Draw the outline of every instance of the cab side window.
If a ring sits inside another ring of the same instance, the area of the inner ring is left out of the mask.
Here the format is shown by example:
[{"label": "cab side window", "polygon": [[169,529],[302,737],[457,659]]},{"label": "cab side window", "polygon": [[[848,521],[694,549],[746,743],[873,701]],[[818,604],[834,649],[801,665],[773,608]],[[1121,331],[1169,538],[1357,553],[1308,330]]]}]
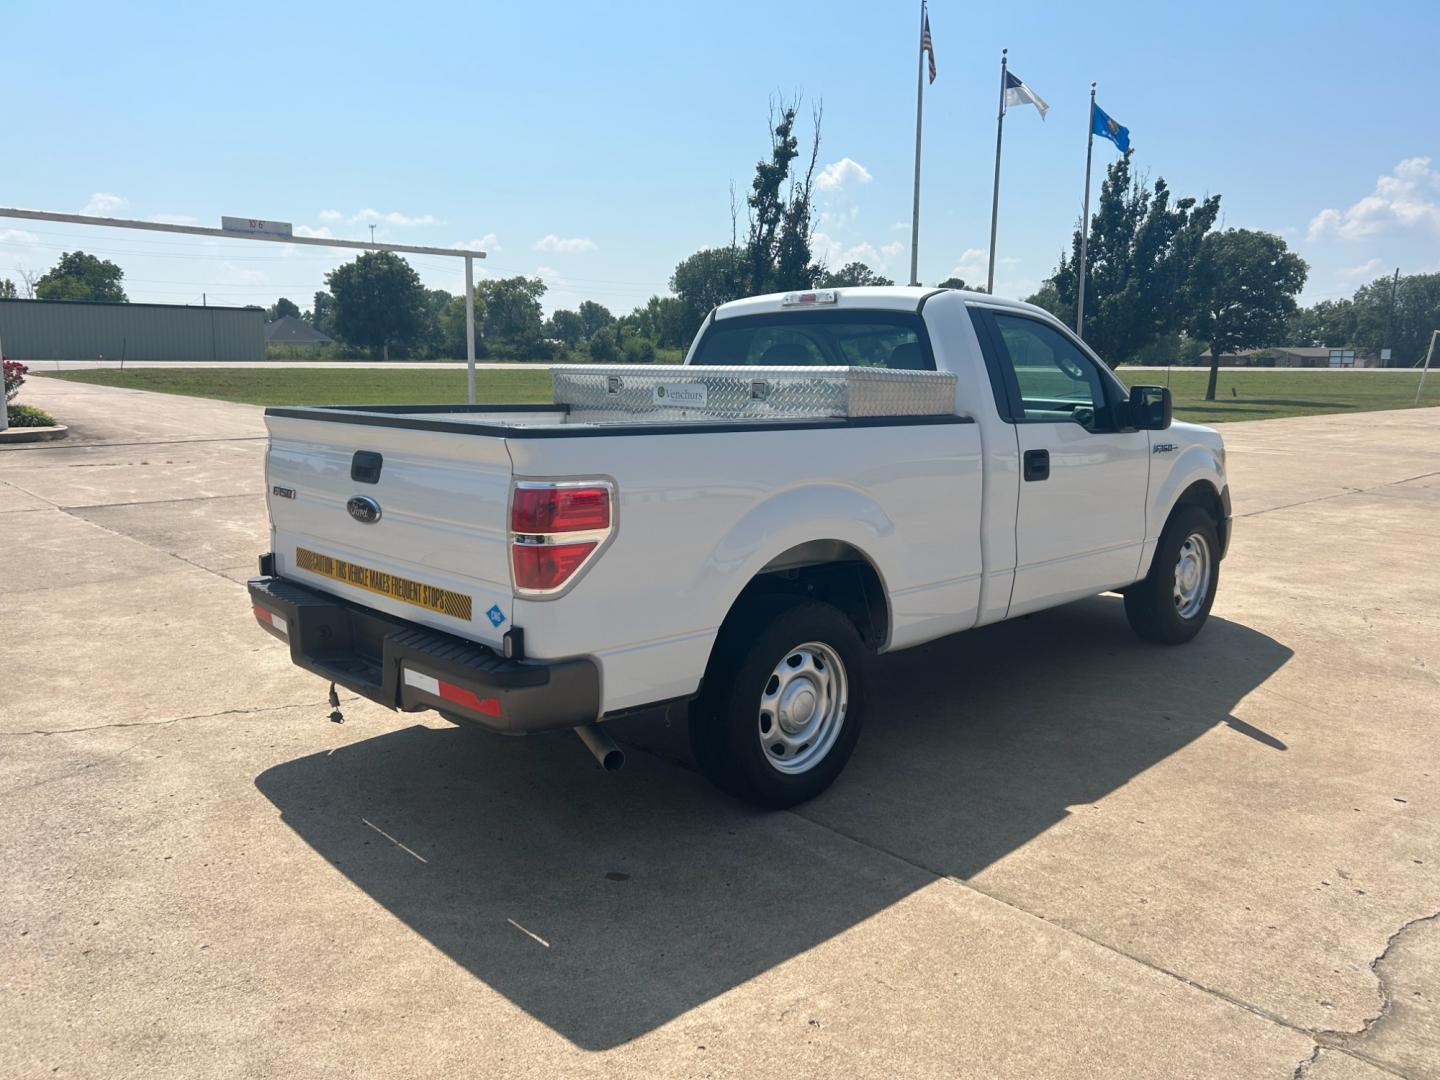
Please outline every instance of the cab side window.
[{"label": "cab side window", "polygon": [[1047,324],[1027,317],[994,311],[993,320],[1001,347],[1000,361],[1012,371],[1024,420],[1057,422],[1072,421],[1091,431],[1110,431],[1110,411],[1102,378],[1093,361],[1070,339]]}]

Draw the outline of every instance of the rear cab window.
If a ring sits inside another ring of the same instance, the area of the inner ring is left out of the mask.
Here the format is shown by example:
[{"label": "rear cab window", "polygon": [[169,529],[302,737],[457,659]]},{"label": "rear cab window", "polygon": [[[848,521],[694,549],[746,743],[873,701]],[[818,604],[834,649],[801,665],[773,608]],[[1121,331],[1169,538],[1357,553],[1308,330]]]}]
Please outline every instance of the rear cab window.
[{"label": "rear cab window", "polygon": [[921,316],[913,312],[849,310],[807,311],[752,315],[714,320],[704,331],[690,364],[712,366],[847,366],[913,370],[936,370],[933,354]]}]

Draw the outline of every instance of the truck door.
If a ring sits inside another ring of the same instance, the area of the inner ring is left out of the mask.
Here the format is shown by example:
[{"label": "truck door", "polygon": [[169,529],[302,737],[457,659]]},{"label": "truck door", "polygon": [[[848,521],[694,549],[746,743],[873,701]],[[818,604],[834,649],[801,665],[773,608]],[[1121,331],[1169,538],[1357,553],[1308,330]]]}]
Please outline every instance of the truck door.
[{"label": "truck door", "polygon": [[1022,468],[1016,526],[1017,569],[1009,611],[1011,617],[1128,584],[1135,579],[1145,532],[1145,510],[1149,473],[1149,433],[1121,427],[1122,386],[1070,335],[1052,323],[1017,311],[975,308],[976,321],[987,361],[1000,377],[991,381],[1008,399],[999,403],[1002,415],[1015,426]]}]

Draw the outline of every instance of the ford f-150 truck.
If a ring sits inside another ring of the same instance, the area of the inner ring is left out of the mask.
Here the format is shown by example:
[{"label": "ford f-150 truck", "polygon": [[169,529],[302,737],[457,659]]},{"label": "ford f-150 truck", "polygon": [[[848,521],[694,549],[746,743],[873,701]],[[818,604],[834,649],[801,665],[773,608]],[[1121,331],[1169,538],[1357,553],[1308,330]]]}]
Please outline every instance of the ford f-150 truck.
[{"label": "ford f-150 truck", "polygon": [[554,404],[268,408],[267,486],[273,543],[249,589],[255,615],[304,668],[395,710],[426,710],[509,734],[574,729],[607,768],[624,759],[601,722],[661,705],[688,704],[695,757],[706,775],[737,796],[773,808],[813,798],[836,778],[856,744],[870,691],[869,657],[1115,589],[1135,631],[1149,641],[1180,644],[1201,630],[1213,602],[1231,527],[1224,448],[1214,429],[1173,421],[1168,389],[1126,385],[1071,332],[1043,309],[965,291],[886,286],[760,296],[721,305],[707,317],[681,367],[554,367]]}]

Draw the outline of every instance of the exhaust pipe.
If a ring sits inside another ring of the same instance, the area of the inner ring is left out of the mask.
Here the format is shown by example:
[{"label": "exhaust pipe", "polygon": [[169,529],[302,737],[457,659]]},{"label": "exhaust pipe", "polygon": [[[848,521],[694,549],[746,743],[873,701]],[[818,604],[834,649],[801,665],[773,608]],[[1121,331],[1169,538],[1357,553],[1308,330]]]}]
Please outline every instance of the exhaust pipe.
[{"label": "exhaust pipe", "polygon": [[616,771],[623,767],[625,760],[625,755],[618,745],[593,722],[573,729],[604,771]]}]

